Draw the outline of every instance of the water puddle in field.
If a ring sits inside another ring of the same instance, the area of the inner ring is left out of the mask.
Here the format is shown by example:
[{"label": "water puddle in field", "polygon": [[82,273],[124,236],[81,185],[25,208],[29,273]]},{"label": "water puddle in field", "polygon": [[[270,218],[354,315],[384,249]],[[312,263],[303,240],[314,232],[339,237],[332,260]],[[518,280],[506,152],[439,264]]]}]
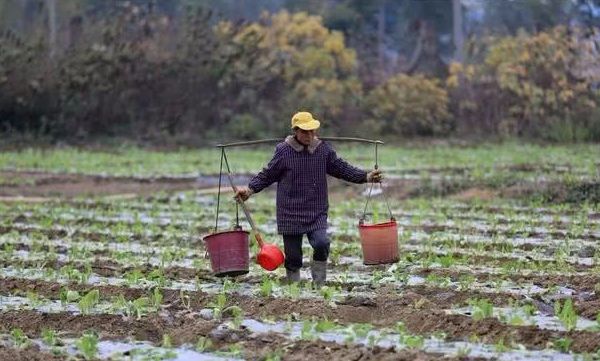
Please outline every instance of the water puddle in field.
[{"label": "water puddle in field", "polygon": [[[65,312],[76,315],[82,313],[79,306],[75,303],[70,302],[61,303],[61,301],[38,298],[30,298],[15,296],[0,296],[0,308],[2,311],[13,310],[34,310],[38,312],[49,313],[58,313]],[[118,314],[123,315],[124,313],[114,308],[113,304],[109,302],[99,302],[90,309],[88,313],[91,314]],[[86,296],[84,294],[80,296]]]},{"label": "water puddle in field", "polygon": [[[500,320],[505,323],[515,326],[529,325],[544,329],[560,331],[567,331],[566,327],[562,324],[559,318],[555,316],[544,315],[537,311],[534,312],[528,311],[524,308],[506,307],[493,307],[492,316]],[[577,317],[576,324],[573,325],[575,330],[588,330],[597,331],[600,325],[596,322],[585,318]],[[478,308],[470,306],[460,308],[445,310],[446,314],[456,314],[470,316],[483,312]]]},{"label": "water puddle in field", "polygon": [[[241,325],[252,332],[258,334],[273,332],[294,339],[309,339],[316,338],[323,341],[335,342],[339,344],[349,343],[370,346],[375,345],[386,348],[394,347],[397,351],[411,347],[420,349],[426,352],[437,353],[453,356],[463,356],[512,361],[516,360],[523,361],[545,360],[560,361],[571,361],[576,359],[577,355],[563,353],[551,350],[538,350],[516,349],[500,352],[496,350],[494,345],[457,341],[445,341],[436,337],[425,338],[404,333],[390,332],[379,330],[374,330],[356,325],[350,325],[343,328],[332,326],[336,329],[321,326],[317,323],[313,324],[305,322],[286,322],[266,323],[246,318]],[[318,332],[319,326],[324,331]]]},{"label": "water puddle in field", "polygon": [[[137,361],[156,360],[188,361],[192,360],[205,361],[241,360],[243,359],[231,356],[220,356],[207,353],[201,353],[191,349],[181,348],[166,348],[153,346],[152,344],[145,342],[130,343],[110,341],[100,341],[98,344],[98,357],[101,359]],[[70,346],[67,352],[73,354],[76,350],[75,346]]]}]

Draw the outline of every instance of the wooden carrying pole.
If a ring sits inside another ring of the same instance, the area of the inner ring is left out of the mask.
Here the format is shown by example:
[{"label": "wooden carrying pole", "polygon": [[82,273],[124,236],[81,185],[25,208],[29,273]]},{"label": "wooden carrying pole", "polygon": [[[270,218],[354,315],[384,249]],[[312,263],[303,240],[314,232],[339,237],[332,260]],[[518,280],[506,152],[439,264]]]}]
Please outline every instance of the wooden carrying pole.
[{"label": "wooden carrying pole", "polygon": [[[217,144],[216,147],[225,148],[230,147],[245,146],[263,144],[270,143],[274,143],[283,141],[283,139],[277,138],[270,138],[272,139],[267,139],[251,141],[237,142],[230,143],[224,144]],[[384,144],[384,142],[377,140],[373,140],[360,138],[346,137],[318,137],[319,139],[327,141],[335,141],[358,142],[374,144]]]}]

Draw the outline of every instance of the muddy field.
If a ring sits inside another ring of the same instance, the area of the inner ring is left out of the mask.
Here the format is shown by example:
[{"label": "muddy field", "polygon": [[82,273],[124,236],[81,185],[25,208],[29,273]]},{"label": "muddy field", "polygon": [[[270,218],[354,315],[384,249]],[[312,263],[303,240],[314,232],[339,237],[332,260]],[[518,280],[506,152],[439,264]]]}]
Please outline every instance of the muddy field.
[{"label": "muddy field", "polygon": [[[213,176],[163,177],[117,177],[10,170],[1,172],[0,205],[0,359],[25,360],[101,359],[146,360],[174,359],[187,360],[253,359],[260,360],[431,360],[435,359],[566,360],[600,359],[600,210],[592,202],[551,203],[521,196],[533,194],[539,183],[492,187],[447,181],[449,175],[460,176],[465,170],[434,168],[413,178],[410,171],[391,173],[384,186],[399,226],[400,261],[395,264],[364,266],[357,224],[367,188],[333,181],[330,197],[330,235],[332,242],[327,285],[319,289],[311,287],[308,263],[310,248],[305,243],[305,266],[300,284],[285,284],[283,268],[268,273],[252,262],[248,274],[234,278],[214,278],[202,238],[214,230],[218,178]],[[282,243],[275,230],[274,193],[270,190],[253,197],[248,203],[262,232],[270,242]],[[225,188],[217,224],[219,230],[230,229],[237,219],[231,193]],[[376,194],[370,218],[385,220],[387,210],[380,194]],[[551,173],[559,168],[509,168],[506,172]],[[250,228],[240,213],[243,229]],[[242,185],[245,177],[235,178]]]}]

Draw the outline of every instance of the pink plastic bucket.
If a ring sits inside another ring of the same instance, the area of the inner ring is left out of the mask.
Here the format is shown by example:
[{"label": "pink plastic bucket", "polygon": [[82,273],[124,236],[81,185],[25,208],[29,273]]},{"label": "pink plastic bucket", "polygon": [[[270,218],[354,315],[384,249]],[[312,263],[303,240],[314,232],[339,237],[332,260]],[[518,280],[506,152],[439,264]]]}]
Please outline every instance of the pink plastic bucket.
[{"label": "pink plastic bucket", "polygon": [[395,219],[388,222],[368,225],[366,224],[359,224],[359,231],[363,255],[363,261],[365,265],[372,265],[379,264],[394,263],[399,260],[398,241],[398,228]]},{"label": "pink plastic bucket", "polygon": [[212,269],[216,276],[222,277],[225,276],[238,276],[249,272],[249,242],[248,238],[249,232],[240,230],[229,231],[214,233],[204,237],[206,248],[210,257]]}]

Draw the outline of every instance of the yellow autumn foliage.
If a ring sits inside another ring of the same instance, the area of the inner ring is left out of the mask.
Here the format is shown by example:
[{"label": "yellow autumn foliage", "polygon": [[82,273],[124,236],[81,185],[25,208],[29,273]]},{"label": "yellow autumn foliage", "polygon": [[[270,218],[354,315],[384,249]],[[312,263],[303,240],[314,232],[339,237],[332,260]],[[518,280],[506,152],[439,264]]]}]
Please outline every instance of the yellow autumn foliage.
[{"label": "yellow autumn foliage", "polygon": [[438,135],[443,134],[451,128],[450,115],[448,108],[448,94],[439,84],[439,80],[427,78],[423,75],[411,75],[399,74],[389,79],[384,83],[374,89],[366,99],[366,110],[371,116],[370,122],[379,128],[383,132],[390,131],[405,135]]},{"label": "yellow autumn foliage", "polygon": [[[304,12],[294,13],[281,11],[273,14],[264,12],[259,21],[247,24],[238,29],[229,22],[220,22],[214,30],[224,39],[233,39],[234,44],[241,45],[256,42],[256,55],[251,63],[254,70],[259,69],[269,74],[266,78],[278,80],[272,83],[281,87],[280,92],[282,99],[278,104],[286,114],[302,109],[310,110],[329,124],[330,117],[340,117],[345,106],[357,102],[362,93],[362,87],[355,74],[357,66],[355,50],[346,47],[342,32],[328,30],[323,24],[321,17],[308,14]],[[243,66],[249,62],[243,59],[237,63],[230,65],[233,69],[250,72],[254,71]]]},{"label": "yellow autumn foliage", "polygon": [[483,63],[472,65],[453,63],[449,66],[449,73],[445,83],[452,96],[456,114],[462,118],[471,117],[470,124],[483,123],[492,130],[502,133],[507,131],[511,134],[531,135],[557,139],[557,134],[546,136],[556,130],[563,131],[566,124],[576,127],[590,128],[591,114],[595,114],[599,97],[592,89],[591,78],[576,75],[581,72],[579,44],[582,38],[576,29],[568,30],[562,26],[546,31],[531,35],[521,32],[515,37],[491,38]]},{"label": "yellow autumn foliage", "polygon": [[515,37],[508,37],[501,40],[491,48],[484,64],[496,75],[498,86],[512,96],[511,113],[523,122],[531,123],[535,126],[542,126],[554,118],[570,118],[577,112],[590,110],[580,107],[596,107],[593,94],[589,89],[589,85],[585,79],[577,78],[570,73],[572,65],[576,60],[577,54],[573,50],[577,44],[564,27],[555,28],[532,36],[522,35]]}]

